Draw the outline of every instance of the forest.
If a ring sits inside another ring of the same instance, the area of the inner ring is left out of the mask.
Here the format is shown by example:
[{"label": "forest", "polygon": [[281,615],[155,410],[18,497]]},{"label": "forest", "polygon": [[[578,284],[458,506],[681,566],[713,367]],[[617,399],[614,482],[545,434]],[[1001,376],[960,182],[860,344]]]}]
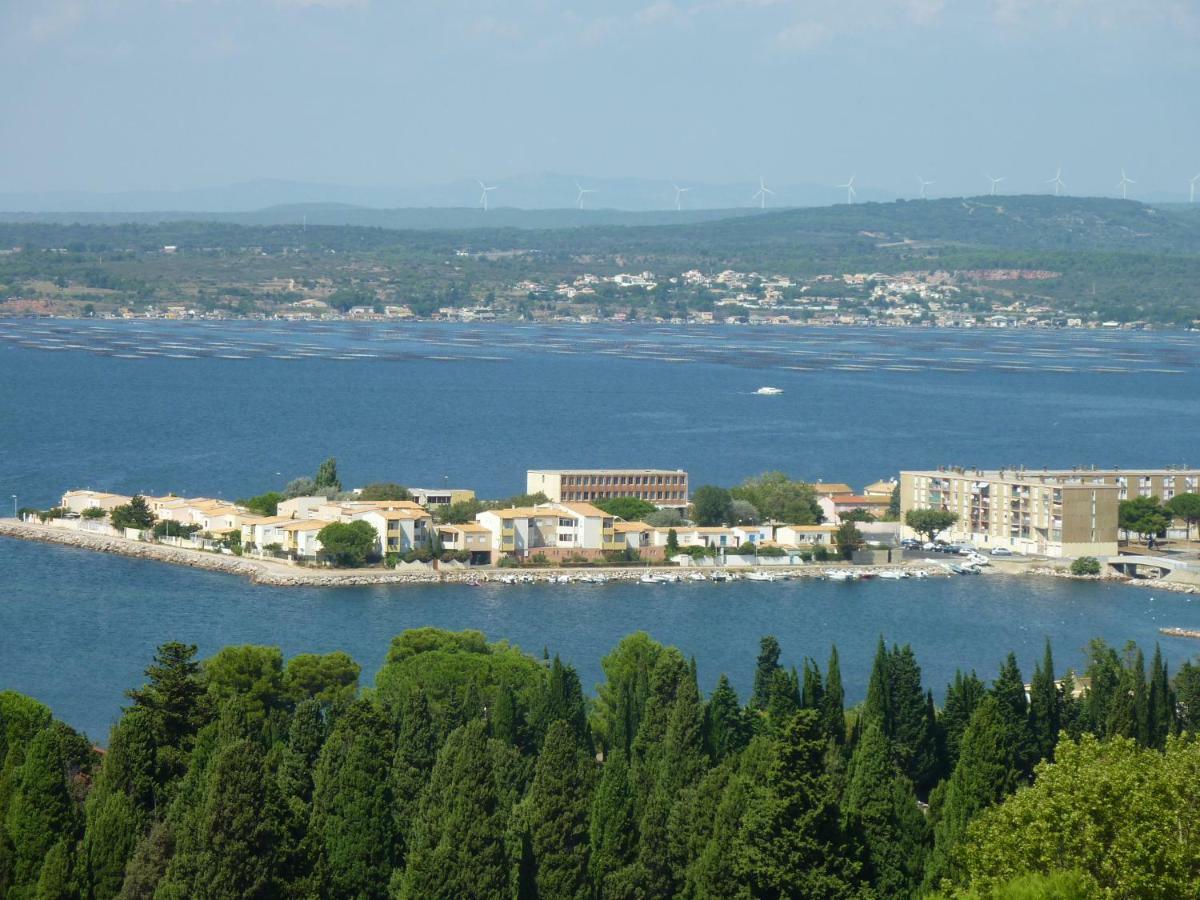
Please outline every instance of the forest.
[{"label": "forest", "polygon": [[1012,654],[990,681],[961,670],[936,700],[910,647],[879,643],[864,700],[847,708],[838,653],[786,667],[776,638],[763,637],[750,695],[741,699],[724,675],[705,696],[693,660],[639,632],[624,638],[602,661],[604,680],[589,697],[573,667],[545,650],[535,656],[476,632],[422,628],[395,636],[373,686],[359,686],[360,666],[345,653],[284,655],[274,646],[230,646],[201,661],[194,645],[161,645],[101,750],[29,696],[0,692],[0,895],[13,898],[602,898],[1193,897],[1200,874],[1200,748],[1192,738],[1200,713],[1200,667],[1186,662],[1172,678],[1156,647],[1148,666],[1140,649],[1091,642],[1084,672],[1057,674],[1049,643],[1027,686]]}]

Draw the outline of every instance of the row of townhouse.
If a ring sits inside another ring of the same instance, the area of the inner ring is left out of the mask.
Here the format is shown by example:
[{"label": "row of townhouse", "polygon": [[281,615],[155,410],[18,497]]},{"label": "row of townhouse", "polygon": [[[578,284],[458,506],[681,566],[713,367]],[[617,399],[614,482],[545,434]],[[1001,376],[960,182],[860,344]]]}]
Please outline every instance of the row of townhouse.
[{"label": "row of townhouse", "polygon": [[[276,516],[263,516],[224,501],[207,498],[185,498],[169,496],[144,498],[157,519],[197,526],[213,539],[237,534],[246,550],[281,554],[300,559],[315,559],[322,550],[318,535],[327,524],[363,521],[372,526],[377,536],[377,554],[403,554],[418,548],[436,545],[445,550],[468,552],[472,565],[491,565],[506,557],[524,560],[538,555],[555,562],[570,558],[601,559],[607,553],[631,550],[648,559],[663,558],[673,530],[679,547],[700,546],[732,550],[746,544],[792,548],[833,543],[836,525],[776,525],[655,527],[641,522],[626,522],[586,502],[551,502],[532,506],[483,510],[472,523],[436,524],[427,509],[413,501],[330,500],[322,496],[299,497],[280,502]],[[76,514],[91,506],[109,510],[130,500],[129,496],[75,490],[63,496],[63,506]]]}]

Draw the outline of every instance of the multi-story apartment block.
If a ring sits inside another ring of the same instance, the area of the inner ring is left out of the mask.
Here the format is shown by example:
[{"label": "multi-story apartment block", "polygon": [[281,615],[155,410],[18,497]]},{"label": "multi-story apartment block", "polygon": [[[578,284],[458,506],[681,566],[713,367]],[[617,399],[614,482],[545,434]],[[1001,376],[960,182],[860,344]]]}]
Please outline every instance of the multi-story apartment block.
[{"label": "multi-story apartment block", "polygon": [[1157,496],[1165,500],[1180,492],[1196,490],[1200,469],[1132,470],[1075,468],[1070,470],[1030,469],[982,470],[944,467],[935,471],[901,472],[901,516],[913,509],[941,509],[956,513],[959,521],[943,534],[952,541],[968,541],[982,549],[1005,547],[1018,552],[1051,556],[1110,555],[1117,553],[1119,501],[1137,496]]},{"label": "multi-story apartment block", "polygon": [[548,503],[531,507],[487,510],[477,514],[476,521],[491,532],[493,559],[510,554],[521,558],[541,552],[548,557],[561,558],[575,554],[594,557],[606,551],[618,551],[626,549],[626,539],[615,532],[615,518],[588,503]]},{"label": "multi-story apartment block", "polygon": [[688,503],[687,473],[682,470],[636,469],[563,469],[559,470],[529,470],[527,474],[527,490],[529,494],[542,493],[552,502],[593,502],[622,497],[635,497],[662,507],[684,508]]}]

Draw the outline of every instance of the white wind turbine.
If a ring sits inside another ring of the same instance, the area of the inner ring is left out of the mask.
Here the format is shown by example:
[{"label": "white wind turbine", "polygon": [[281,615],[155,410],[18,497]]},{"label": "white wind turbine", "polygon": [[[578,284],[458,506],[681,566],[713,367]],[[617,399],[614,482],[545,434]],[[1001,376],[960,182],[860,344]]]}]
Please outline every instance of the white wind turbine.
[{"label": "white wind turbine", "polygon": [[585,189],[576,180],[576,185],[578,190],[577,201],[577,207],[582,210],[584,207],[584,198],[586,194],[595,193],[597,189]]},{"label": "white wind turbine", "polygon": [[1137,183],[1132,179],[1128,178],[1124,169],[1121,169],[1121,178],[1117,186],[1122,190],[1122,199],[1127,199],[1127,191],[1128,185]]},{"label": "white wind turbine", "polygon": [[1059,196],[1061,189],[1065,187],[1065,183],[1062,181],[1061,176],[1062,168],[1059,166],[1054,177],[1046,181],[1047,184],[1052,184],[1054,189],[1054,196]]},{"label": "white wind turbine", "polygon": [[753,195],[751,199],[758,199],[760,202],[760,209],[765,209],[765,203],[767,195],[774,195],[773,191],[766,187],[764,178],[760,174],[760,186],[758,191]]},{"label": "white wind turbine", "polygon": [[995,196],[997,185],[1005,180],[1005,176],[995,177],[985,174],[985,178],[987,178],[991,184],[990,191],[990,196]]},{"label": "white wind turbine", "polygon": [[1197,174],[1190,179],[1189,184],[1189,203],[1194,203],[1195,201],[1196,186],[1198,181],[1200,181],[1200,174]]},{"label": "white wind turbine", "polygon": [[674,189],[676,193],[675,198],[676,209],[677,211],[681,210],[681,199],[683,194],[692,190],[692,187],[680,187],[679,185],[673,184]]},{"label": "white wind turbine", "polygon": [[856,176],[852,175],[845,184],[834,185],[839,188],[845,188],[847,192],[847,204],[852,205],[856,192],[853,185]]},{"label": "white wind turbine", "polygon": [[490,186],[486,185],[481,181],[476,180],[481,189],[481,194],[479,204],[485,212],[489,209],[488,201],[488,196],[490,192],[496,190],[498,186]]},{"label": "white wind turbine", "polygon": [[926,192],[927,187],[933,185],[935,182],[931,180],[927,180],[917,175],[917,179],[920,185],[920,199],[927,199]]}]

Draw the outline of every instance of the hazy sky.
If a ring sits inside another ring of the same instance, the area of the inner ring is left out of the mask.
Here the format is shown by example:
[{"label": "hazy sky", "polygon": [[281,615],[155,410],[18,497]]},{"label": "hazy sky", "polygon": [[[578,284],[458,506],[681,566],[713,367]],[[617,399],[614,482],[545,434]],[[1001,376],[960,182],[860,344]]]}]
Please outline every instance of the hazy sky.
[{"label": "hazy sky", "polygon": [[1072,193],[1111,193],[1123,166],[1144,194],[1185,193],[1188,178],[1200,171],[1200,0],[618,0],[568,4],[530,0],[0,0],[0,191],[178,189],[260,178],[416,186],[469,176],[495,180],[519,173],[557,172],[721,182],[752,180],[761,172],[776,183],[834,182],[854,173],[862,186],[912,192],[916,173],[937,181],[936,193],[986,190],[982,172],[1007,176],[1008,191],[1040,190],[1059,164]]}]

